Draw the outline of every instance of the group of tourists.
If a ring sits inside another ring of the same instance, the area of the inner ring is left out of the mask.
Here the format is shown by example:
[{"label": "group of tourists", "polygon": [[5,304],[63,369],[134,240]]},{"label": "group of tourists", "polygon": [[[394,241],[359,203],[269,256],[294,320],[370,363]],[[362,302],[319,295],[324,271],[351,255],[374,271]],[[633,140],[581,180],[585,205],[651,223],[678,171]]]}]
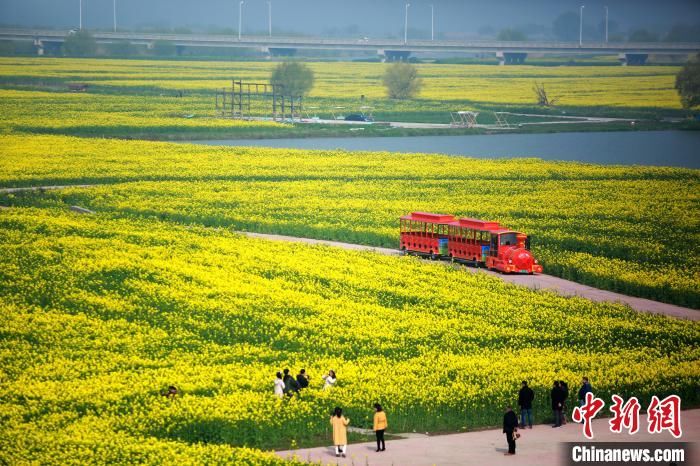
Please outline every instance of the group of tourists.
[{"label": "group of tourists", "polygon": [[[297,375],[296,378],[290,375],[290,370],[287,368],[280,372],[276,372],[276,378],[274,382],[274,394],[280,398],[284,398],[285,395],[291,397],[295,394],[297,394],[303,389],[308,387],[310,383],[310,378],[304,369],[301,369]],[[323,389],[327,389],[335,385],[337,381],[335,371],[329,370],[322,378],[324,381]]]},{"label": "group of tourists", "polygon": [[[520,436],[517,427],[533,429],[533,405],[535,394],[526,381],[522,381],[518,396],[518,405],[520,409],[520,421],[511,405],[507,407],[503,420],[503,432],[506,436],[509,451],[504,455],[515,455],[516,441]],[[290,373],[289,369],[285,369],[281,372],[277,372],[274,384],[274,394],[280,398],[287,396],[291,397],[310,385],[310,378],[305,369],[301,369],[295,378]],[[550,393],[551,405],[554,418],[553,428],[558,428],[566,424],[567,401],[569,397],[569,388],[567,383],[561,380],[555,380]],[[345,457],[347,452],[347,431],[351,420],[344,416],[341,407],[336,407],[329,421],[333,430],[333,442],[335,447],[336,457]],[[388,425],[386,413],[378,402],[374,407],[375,411],[374,415],[373,428],[376,436],[377,452],[385,451],[384,433]],[[591,386],[587,377],[583,377],[581,387],[578,392],[579,407],[584,404],[587,393],[592,392]],[[328,389],[336,385],[337,379],[335,371],[329,370],[322,378],[324,382],[323,388]]]},{"label": "group of tourists", "polygon": [[[511,406],[507,407],[503,422],[503,432],[506,436],[508,447],[508,452],[504,455],[515,455],[516,441],[520,436],[518,432],[518,426],[522,429],[528,428],[532,429],[533,422],[532,407],[535,396],[534,392],[528,385],[528,381],[523,381],[518,396],[518,405],[520,409],[520,423]],[[551,405],[554,416],[554,429],[566,424],[566,417],[565,413],[567,409],[566,403],[569,397],[569,388],[565,381],[558,380],[553,382],[553,387],[550,392]],[[581,387],[578,392],[578,396],[579,406],[583,406],[587,393],[592,392],[592,388],[587,377],[583,377]]]},{"label": "group of tourists", "polygon": [[[350,423],[350,419],[344,416],[340,407],[336,407],[330,419],[330,423],[333,430],[333,441],[335,449],[336,457],[346,457],[347,449],[347,430]],[[385,446],[384,433],[388,425],[387,416],[380,404],[374,403],[375,410],[373,422],[373,429],[375,433],[377,446],[376,452],[385,451]]]}]

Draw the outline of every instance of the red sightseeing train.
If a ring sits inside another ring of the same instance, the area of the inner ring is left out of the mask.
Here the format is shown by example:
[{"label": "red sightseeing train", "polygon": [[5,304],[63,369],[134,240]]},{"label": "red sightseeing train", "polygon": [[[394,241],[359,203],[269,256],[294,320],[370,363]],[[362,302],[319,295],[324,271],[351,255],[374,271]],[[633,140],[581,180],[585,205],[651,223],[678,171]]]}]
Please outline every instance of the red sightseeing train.
[{"label": "red sightseeing train", "polygon": [[415,212],[400,218],[400,250],[405,253],[429,256],[432,259],[445,258],[506,273],[542,273],[542,267],[530,252],[529,237],[522,233],[503,228],[498,223],[466,218],[455,219],[452,215],[448,215],[420,212]]}]

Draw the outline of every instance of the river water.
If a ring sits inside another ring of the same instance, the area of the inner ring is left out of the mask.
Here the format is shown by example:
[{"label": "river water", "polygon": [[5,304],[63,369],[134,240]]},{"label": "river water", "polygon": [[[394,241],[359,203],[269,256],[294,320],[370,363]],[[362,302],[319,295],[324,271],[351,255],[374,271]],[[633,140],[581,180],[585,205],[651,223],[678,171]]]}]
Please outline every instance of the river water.
[{"label": "river water", "polygon": [[600,164],[649,165],[700,168],[700,131],[624,131],[620,132],[591,132],[569,133],[524,134],[394,137],[376,137],[227,140],[191,141],[198,144],[217,145],[333,150],[340,149],[355,151],[382,151],[416,153],[436,153],[483,158],[520,157],[535,157],[547,160],[577,161]]}]

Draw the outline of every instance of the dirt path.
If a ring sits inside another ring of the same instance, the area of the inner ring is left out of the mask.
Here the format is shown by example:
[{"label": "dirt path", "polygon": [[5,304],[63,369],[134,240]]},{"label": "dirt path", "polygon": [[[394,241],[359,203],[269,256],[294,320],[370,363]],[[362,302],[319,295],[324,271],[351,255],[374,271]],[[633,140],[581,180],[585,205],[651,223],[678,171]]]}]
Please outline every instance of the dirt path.
[{"label": "dirt path", "polygon": [[74,188],[87,188],[97,186],[93,184],[84,184],[82,185],[54,185],[50,186],[28,187],[6,188],[0,188],[0,193],[11,193],[27,191],[39,191],[56,190]]},{"label": "dirt path", "polygon": [[[521,437],[517,442],[515,457],[503,456],[507,449],[505,436],[500,429],[466,433],[435,436],[410,434],[410,438],[386,441],[386,451],[376,453],[376,444],[372,442],[348,445],[347,458],[336,458],[332,447],[328,447],[276,452],[283,458],[289,458],[295,455],[302,460],[315,462],[323,465],[388,466],[392,465],[411,466],[428,466],[432,465],[447,466],[482,465],[495,466],[552,466],[566,464],[563,457],[563,442],[586,442],[581,425],[570,423],[555,430],[548,424],[521,431]],[[594,419],[593,424],[594,442],[644,442],[650,447],[649,442],[671,442],[676,441],[669,433],[651,434],[647,432],[647,415],[641,415],[639,432],[635,435],[610,433],[607,419]],[[682,436],[679,442],[692,442],[700,438],[700,409],[681,411]],[[698,454],[696,442],[694,453]]]},{"label": "dirt path", "polygon": [[[533,289],[550,290],[565,296],[577,296],[599,302],[616,302],[625,304],[638,311],[662,314],[678,318],[683,318],[695,321],[700,320],[700,311],[671,304],[664,303],[642,298],[633,297],[592,287],[545,274],[537,275],[505,275],[485,270],[468,267],[461,267],[466,271],[472,273],[483,273],[498,277],[505,281]],[[339,242],[270,234],[247,232],[237,232],[243,235],[254,238],[277,241],[296,242],[337,247],[350,250],[356,250],[371,251],[380,254],[398,256],[400,251],[393,249]],[[0,193],[10,193],[24,191],[32,191],[53,190],[71,188],[85,188],[95,186],[88,184],[84,185],[65,185],[13,188],[0,188]]]}]

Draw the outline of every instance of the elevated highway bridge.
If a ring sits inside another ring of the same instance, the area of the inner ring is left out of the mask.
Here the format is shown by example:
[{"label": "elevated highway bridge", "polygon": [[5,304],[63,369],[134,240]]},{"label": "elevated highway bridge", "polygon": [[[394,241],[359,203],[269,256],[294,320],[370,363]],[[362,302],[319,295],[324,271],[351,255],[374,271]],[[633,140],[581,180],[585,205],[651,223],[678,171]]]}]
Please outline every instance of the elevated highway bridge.
[{"label": "elevated highway bridge", "polygon": [[[649,54],[679,55],[686,56],[700,52],[700,43],[595,43],[527,41],[519,42],[495,41],[412,40],[380,39],[341,39],[337,38],[244,36],[240,39],[236,36],[197,34],[172,34],[129,32],[109,32],[91,31],[92,35],[99,44],[124,42],[151,47],[157,41],[168,41],[175,45],[179,54],[187,47],[218,47],[251,48],[275,55],[289,55],[300,49],[333,50],[347,50],[375,52],[389,60],[405,59],[414,53],[450,53],[455,55],[473,53],[492,53],[500,59],[502,64],[523,63],[528,54],[587,55],[617,55],[623,64],[643,64]],[[45,49],[59,47],[72,32],[64,30],[12,29],[0,29],[0,40],[32,41],[40,55]]]}]

